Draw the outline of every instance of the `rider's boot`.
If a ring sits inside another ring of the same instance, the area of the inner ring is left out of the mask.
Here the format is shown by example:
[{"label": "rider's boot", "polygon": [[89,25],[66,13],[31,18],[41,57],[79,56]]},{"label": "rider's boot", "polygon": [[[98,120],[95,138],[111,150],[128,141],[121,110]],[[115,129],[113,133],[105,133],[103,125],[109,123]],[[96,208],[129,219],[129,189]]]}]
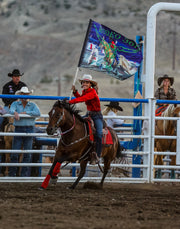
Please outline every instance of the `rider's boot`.
[{"label": "rider's boot", "polygon": [[99,163],[102,149],[102,139],[98,137],[96,137],[96,152],[93,152],[92,155],[90,163],[92,165],[98,164]]}]

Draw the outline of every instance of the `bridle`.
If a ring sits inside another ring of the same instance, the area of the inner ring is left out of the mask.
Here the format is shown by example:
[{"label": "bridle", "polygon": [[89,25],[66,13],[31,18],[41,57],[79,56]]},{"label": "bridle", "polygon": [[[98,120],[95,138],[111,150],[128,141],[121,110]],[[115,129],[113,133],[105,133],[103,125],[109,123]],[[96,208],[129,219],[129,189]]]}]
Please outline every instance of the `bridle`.
[{"label": "bridle", "polygon": [[[69,132],[74,129],[75,125],[75,117],[73,113],[73,126],[69,129],[63,132],[61,130],[60,134],[61,136]],[[64,116],[64,107],[63,110],[62,114],[59,118],[57,122],[56,127],[61,129],[62,128],[58,127]]]},{"label": "bridle", "polygon": [[69,129],[65,131],[60,133],[61,136],[69,132],[74,129],[75,125],[75,117],[73,113],[73,122],[74,120],[73,126]]},{"label": "bridle", "polygon": [[[62,133],[60,126],[59,128],[60,123],[62,120],[65,114],[64,109],[63,107],[63,111],[56,124],[56,130],[59,129],[60,129],[60,132],[57,133],[57,137],[58,135],[62,135],[61,136],[66,134],[73,130],[74,129],[76,122],[74,113],[72,116],[73,118],[73,124],[71,128],[63,132]],[[62,136],[60,140],[64,146],[69,147],[67,146],[71,146],[85,139],[89,136],[87,130],[86,125],[84,122],[85,133],[86,134],[82,137],[74,141],[69,144],[67,144],[64,142]],[[83,156],[84,158],[84,155]]]},{"label": "bridle", "polygon": [[57,125],[59,125],[59,124],[62,120],[64,116],[64,107],[63,110],[62,114],[59,118],[57,122]]}]

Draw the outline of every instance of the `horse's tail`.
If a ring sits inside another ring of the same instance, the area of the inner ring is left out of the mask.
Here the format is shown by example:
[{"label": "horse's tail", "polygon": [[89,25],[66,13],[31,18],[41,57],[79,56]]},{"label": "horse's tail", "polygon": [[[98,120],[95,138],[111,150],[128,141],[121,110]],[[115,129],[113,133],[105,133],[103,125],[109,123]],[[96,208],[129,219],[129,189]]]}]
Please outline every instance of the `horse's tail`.
[{"label": "horse's tail", "polygon": [[118,146],[116,154],[117,159],[118,158],[122,157],[122,148],[118,139]]}]

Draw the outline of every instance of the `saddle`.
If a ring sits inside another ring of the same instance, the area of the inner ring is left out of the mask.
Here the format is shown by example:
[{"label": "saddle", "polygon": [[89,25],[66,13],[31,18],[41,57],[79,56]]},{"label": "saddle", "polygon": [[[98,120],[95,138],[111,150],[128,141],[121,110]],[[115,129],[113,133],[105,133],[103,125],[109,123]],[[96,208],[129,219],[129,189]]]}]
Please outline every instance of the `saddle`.
[{"label": "saddle", "polygon": [[[103,119],[103,129],[102,144],[106,146],[114,144],[113,143],[113,141],[112,136],[109,130],[105,121]],[[93,119],[92,121],[91,117],[86,117],[85,119],[87,127],[87,129],[89,137],[89,141],[92,143],[96,142],[95,141],[95,129]]]}]

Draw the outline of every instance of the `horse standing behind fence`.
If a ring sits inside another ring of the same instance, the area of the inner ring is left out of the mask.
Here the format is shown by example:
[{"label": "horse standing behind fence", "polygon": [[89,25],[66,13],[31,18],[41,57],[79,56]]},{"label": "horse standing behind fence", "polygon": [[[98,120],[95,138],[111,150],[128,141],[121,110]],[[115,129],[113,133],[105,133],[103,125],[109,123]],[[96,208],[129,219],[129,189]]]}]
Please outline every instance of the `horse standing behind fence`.
[{"label": "horse standing behind fence", "polygon": [[[8,122],[5,126],[4,129],[5,134],[6,133],[10,133],[14,132],[15,127],[14,127],[13,123],[14,121],[14,117],[9,117],[7,118]],[[4,136],[5,148],[4,146],[5,150],[11,150],[12,148],[13,136]],[[5,153],[5,163],[10,163],[11,160],[10,153]],[[10,167],[6,166],[4,170],[4,176],[8,176],[8,168]],[[21,153],[19,157],[19,162],[22,162],[23,154]],[[21,168],[19,168],[17,172],[17,176],[19,176],[21,171]]]},{"label": "horse standing behind fence", "polygon": [[[176,125],[177,125],[176,121],[172,120],[156,120],[155,127],[155,135],[161,135],[172,136],[176,136]],[[155,147],[156,151],[161,152],[169,151],[172,152],[176,152],[176,140],[174,139],[156,139],[155,142]],[[169,105],[167,109],[163,112],[161,116],[166,117],[180,117],[180,107],[172,104],[170,105]],[[154,161],[155,165],[163,165],[163,155],[155,155]],[[171,165],[175,165],[176,163],[176,156],[170,156],[171,161],[170,164]],[[161,171],[159,168],[157,172],[157,177],[160,178],[161,176]],[[174,177],[174,170],[171,176],[172,177]]]},{"label": "horse standing behind fence", "polygon": [[[7,120],[8,120],[6,125],[4,127],[4,132],[6,133],[10,133],[14,132],[15,127],[14,127],[13,123],[14,121],[14,117],[8,117]],[[12,148],[13,136],[4,136],[4,149],[7,150],[11,150]],[[5,163],[10,163],[11,160],[10,153],[5,153],[4,156]],[[3,170],[3,172],[4,176],[8,176],[8,166],[6,166]],[[39,129],[39,127],[35,126],[35,132],[40,133],[44,132]],[[21,163],[23,159],[23,154],[22,152],[19,156],[19,163]],[[22,167],[18,167],[17,176],[20,176]],[[36,154],[34,155],[33,153],[32,157],[32,161],[35,161],[35,160],[38,155]],[[32,173],[33,171],[38,169],[38,167],[32,167],[31,172]],[[38,118],[37,121],[44,121],[44,118]],[[34,156],[36,158],[33,160]],[[41,126],[43,125],[38,125]]]},{"label": "horse standing behind fence", "polygon": [[[58,145],[55,156],[54,161],[49,171],[49,172],[41,186],[43,189],[47,187],[50,179],[57,181],[57,174],[60,170],[60,166],[62,162],[73,162],[80,161],[80,172],[76,180],[70,187],[74,189],[84,175],[88,161],[90,161],[91,157],[91,153],[92,153],[94,149],[94,145],[89,140],[86,123],[84,119],[77,113],[79,113],[75,108],[75,106],[65,102],[66,101],[57,101],[49,113],[49,123],[47,129],[47,133],[50,135],[54,134],[59,127],[61,131],[61,138]],[[103,157],[104,161],[104,169],[103,174],[100,185],[103,186],[103,183],[106,176],[110,167],[110,165],[114,158],[119,155],[120,157],[120,144],[117,135],[113,129],[109,128],[113,140],[113,144],[105,147],[103,144],[103,147],[101,156]]]}]

